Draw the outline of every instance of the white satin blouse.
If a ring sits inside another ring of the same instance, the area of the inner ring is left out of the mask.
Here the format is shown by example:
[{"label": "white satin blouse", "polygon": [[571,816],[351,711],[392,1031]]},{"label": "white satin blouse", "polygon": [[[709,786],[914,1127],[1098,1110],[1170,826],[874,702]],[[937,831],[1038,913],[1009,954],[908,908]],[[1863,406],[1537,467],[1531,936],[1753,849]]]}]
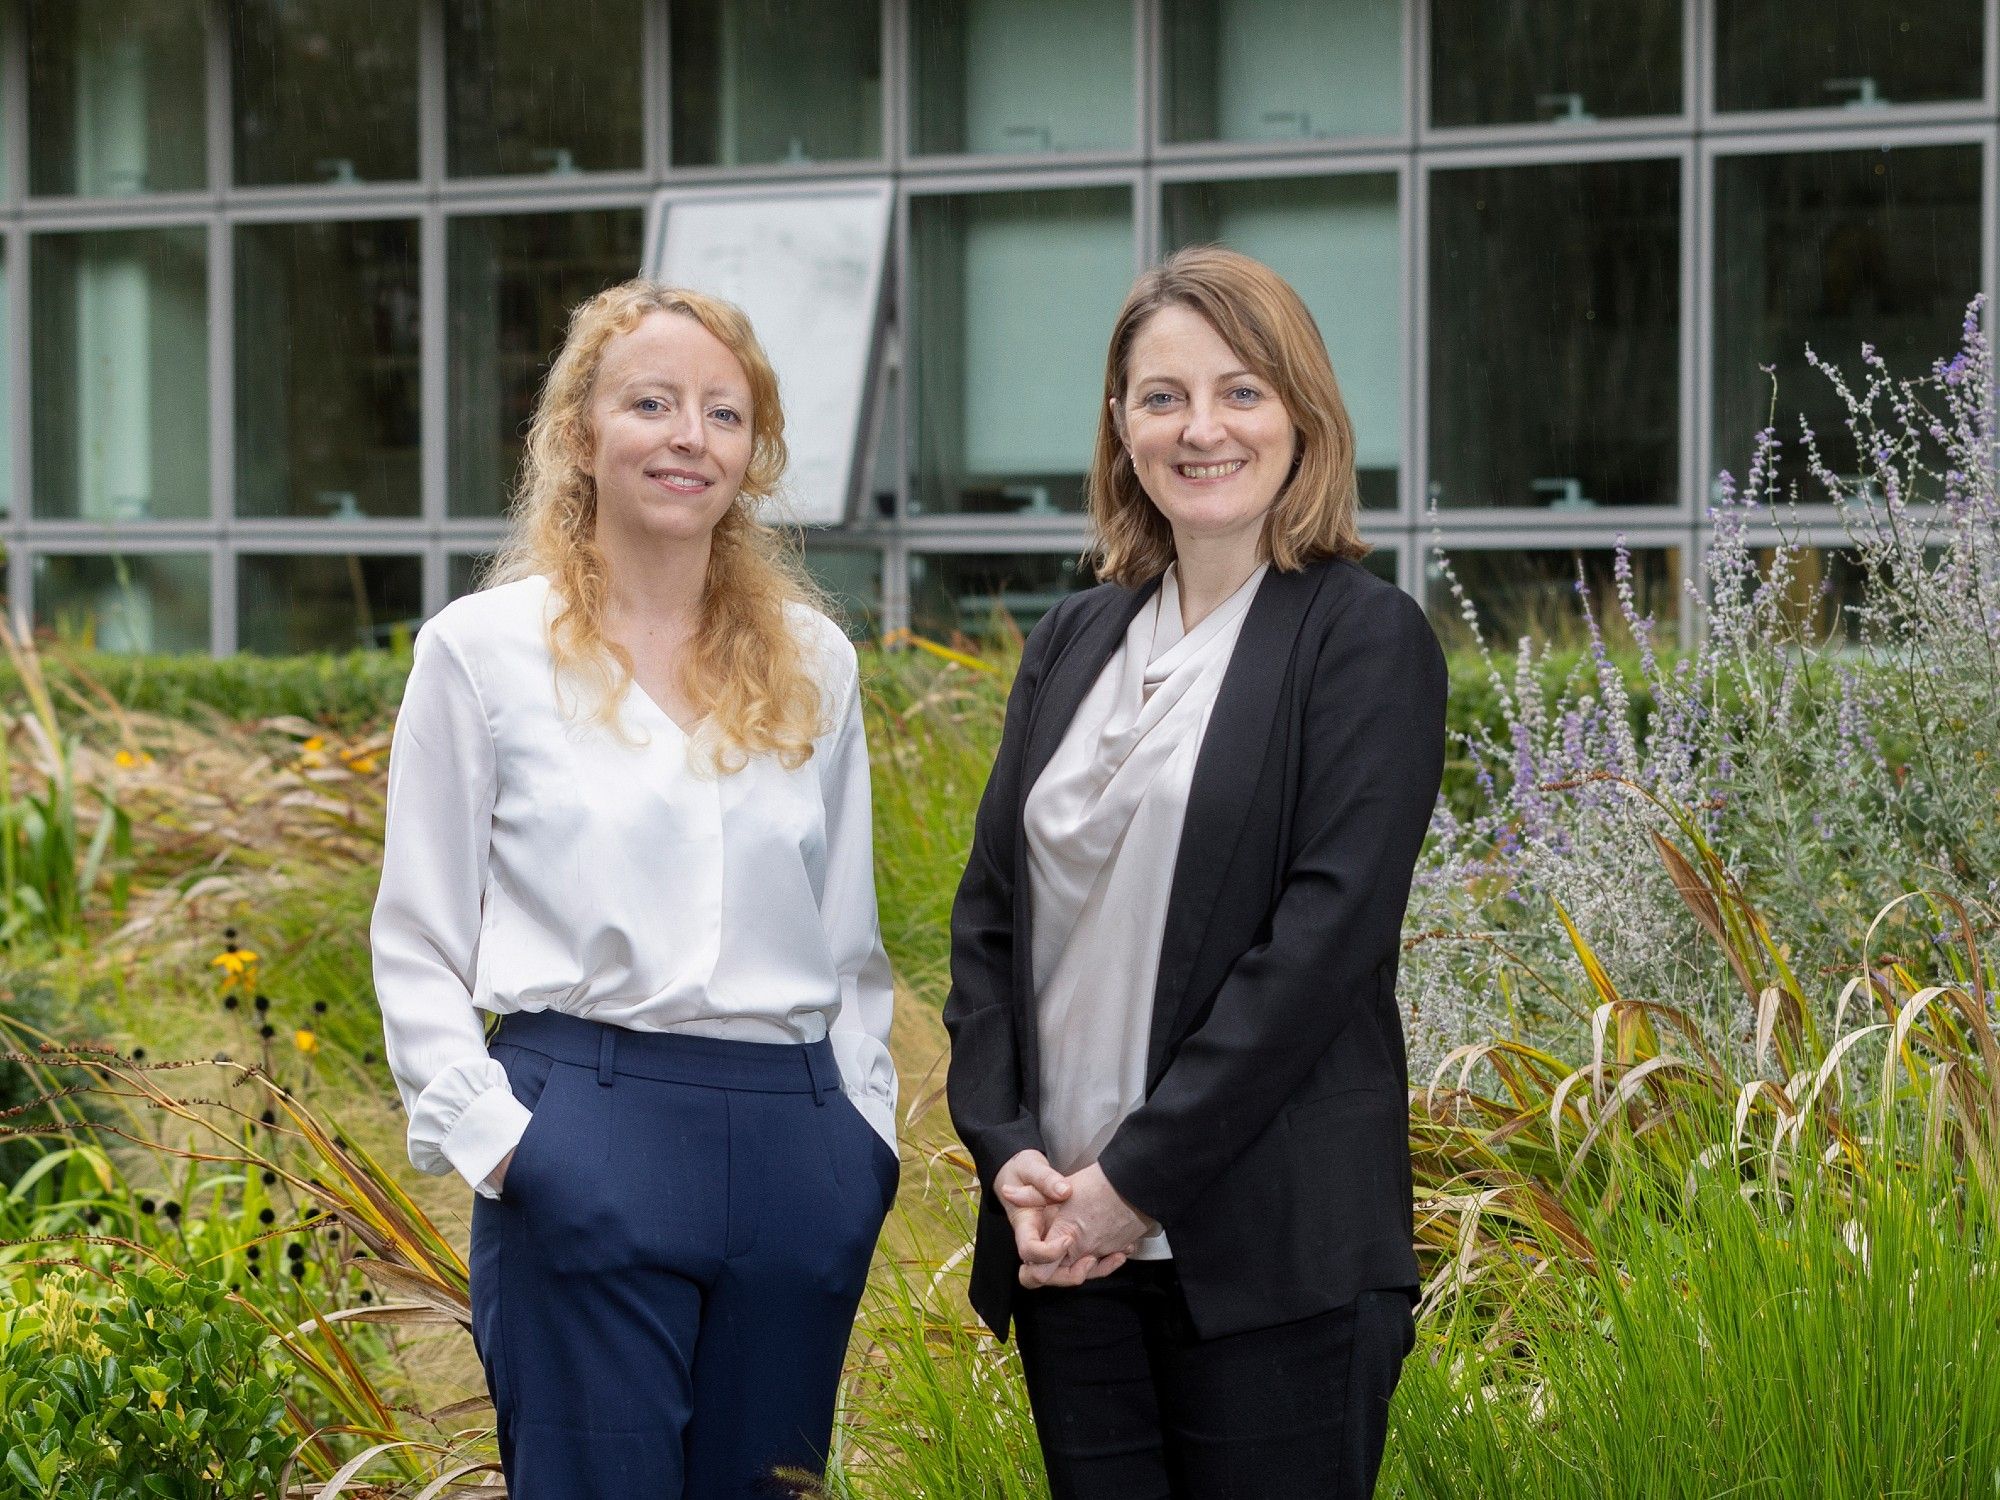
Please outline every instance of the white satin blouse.
[{"label": "white satin blouse", "polygon": [[794,621],[819,660],[831,725],[797,771],[760,756],[732,775],[702,774],[688,763],[686,734],[634,684],[620,706],[628,740],[559,712],[544,622],[554,596],[546,579],[529,578],[455,600],[421,629],[391,748],[383,872],[370,933],[389,1062],[409,1114],[409,1159],[428,1174],[455,1170],[485,1196],[497,1196],[484,1179],[519,1140],[530,1117],[484,1046],[480,1013],[548,1009],[635,1029],[794,1044],[831,1036],[846,1094],[893,1148],[896,1077],[888,1048],[892,990],[872,881],[869,784],[854,649],[837,627],[814,611],[797,610]]}]

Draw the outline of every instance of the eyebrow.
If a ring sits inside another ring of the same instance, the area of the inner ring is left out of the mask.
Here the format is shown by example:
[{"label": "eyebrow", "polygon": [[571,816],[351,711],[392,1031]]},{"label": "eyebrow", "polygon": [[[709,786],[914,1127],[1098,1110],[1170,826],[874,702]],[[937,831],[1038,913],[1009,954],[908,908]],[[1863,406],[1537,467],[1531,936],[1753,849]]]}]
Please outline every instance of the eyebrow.
[{"label": "eyebrow", "polygon": [[[1162,374],[1152,374],[1133,381],[1133,389],[1155,382],[1162,382],[1178,385],[1185,384],[1178,377]],[[1242,369],[1227,372],[1215,378],[1219,382],[1249,378],[1262,381],[1267,378],[1253,371]]]}]

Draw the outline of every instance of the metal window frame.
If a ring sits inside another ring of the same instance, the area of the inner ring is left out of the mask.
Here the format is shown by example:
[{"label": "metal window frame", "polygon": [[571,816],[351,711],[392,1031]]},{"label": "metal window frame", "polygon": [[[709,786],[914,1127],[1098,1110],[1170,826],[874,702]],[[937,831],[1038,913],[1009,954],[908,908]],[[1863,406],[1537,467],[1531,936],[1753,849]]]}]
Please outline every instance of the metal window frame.
[{"label": "metal window frame", "polygon": [[[917,156],[912,150],[911,0],[879,0],[883,87],[880,156],[796,167],[676,168],[672,161],[669,0],[642,0],[643,169],[563,177],[450,178],[446,158],[446,7],[455,0],[419,0],[416,179],[390,183],[239,186],[234,180],[228,0],[206,0],[206,186],[198,191],[93,198],[30,196],[25,19],[19,6],[0,7],[0,248],[6,268],[10,509],[0,523],[8,554],[6,588],[18,625],[32,613],[32,559],[45,553],[206,552],[211,558],[211,648],[224,653],[237,647],[238,556],[249,553],[421,555],[425,611],[443,605],[452,555],[491,550],[505,535],[504,520],[449,516],[449,230],[458,217],[641,208],[665,186],[774,187],[888,177],[894,186],[887,361],[900,362],[910,326],[910,213],[916,198],[1123,185],[1131,195],[1134,272],[1159,252],[1164,190],[1175,183],[1396,172],[1403,267],[1403,450],[1397,510],[1360,513],[1363,538],[1397,551],[1401,585],[1422,598],[1424,561],[1436,536],[1451,548],[1609,547],[1621,532],[1636,546],[1678,546],[1686,582],[1699,581],[1709,538],[1705,478],[1714,468],[1715,165],[1725,157],[1844,149],[1856,144],[1975,144],[1983,151],[1980,290],[1993,294],[2000,263],[2000,0],[1984,0],[1984,87],[1980,100],[1888,106],[1859,121],[1847,109],[1731,112],[1714,108],[1718,0],[1684,0],[1681,113],[1576,126],[1432,127],[1428,61],[1434,0],[1402,0],[1403,117],[1394,135],[1302,142],[1164,142],[1165,0],[1133,0],[1133,132],[1129,149],[1058,154]],[[1430,172],[1454,167],[1665,158],[1682,162],[1679,488],[1675,505],[1594,512],[1587,520],[1517,507],[1427,513]],[[235,229],[248,224],[346,222],[390,218],[416,221],[420,256],[421,514],[345,525],[317,518],[245,519],[234,516]],[[31,244],[37,233],[197,225],[208,227],[209,515],[120,526],[33,518]],[[1074,555],[1088,540],[1084,517],[911,516],[915,403],[906,377],[878,415],[873,442],[895,445],[895,515],[813,530],[812,548],[875,550],[882,560],[884,626],[908,623],[908,559],[920,551]],[[1830,506],[1802,506],[1796,519],[1808,538],[1838,530]]]}]

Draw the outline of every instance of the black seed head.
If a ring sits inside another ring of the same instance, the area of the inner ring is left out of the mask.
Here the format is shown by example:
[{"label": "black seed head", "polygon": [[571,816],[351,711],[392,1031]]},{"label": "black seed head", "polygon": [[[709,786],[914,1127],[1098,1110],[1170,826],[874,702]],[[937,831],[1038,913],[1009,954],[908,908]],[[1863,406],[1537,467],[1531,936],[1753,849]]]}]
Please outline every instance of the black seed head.
[{"label": "black seed head", "polygon": [[360,1301],[364,1304],[372,1303],[373,1299],[372,1292],[364,1288],[359,1295]]},{"label": "black seed head", "polygon": [[130,1053],[130,1057],[135,1061],[144,1059],[146,1055],[146,1050],[142,1047],[134,1047]]},{"label": "black seed head", "polygon": [[274,1027],[268,1023],[261,1026],[259,1030],[260,1036],[267,1040],[275,1036],[276,1032]]},{"label": "black seed head", "polygon": [[293,1262],[290,1268],[291,1275],[296,1279],[302,1279],[306,1269],[303,1262]]},{"label": "black seed head", "polygon": [[260,1210],[258,1217],[260,1222],[269,1226],[275,1222],[275,1214],[273,1209],[268,1206]]},{"label": "black seed head", "polygon": [[294,1243],[286,1246],[286,1252],[289,1259],[296,1261],[303,1260],[305,1256],[304,1246]]},{"label": "black seed head", "polygon": [[274,1125],[276,1122],[275,1112],[268,1108],[261,1112],[260,1119],[266,1125]]},{"label": "black seed head", "polygon": [[169,1200],[162,1206],[162,1210],[169,1219],[178,1221],[182,1212],[181,1206],[177,1201]]},{"label": "black seed head", "polygon": [[245,1248],[246,1257],[251,1261],[255,1262],[261,1259],[261,1247],[257,1245],[251,1245]]},{"label": "black seed head", "polygon": [[325,1014],[328,1010],[328,1004],[325,1000],[314,1001],[313,1010],[316,1014]]},{"label": "black seed head", "polygon": [[230,993],[223,998],[223,1006],[225,1010],[234,1011],[239,1007],[239,998],[235,993]]},{"label": "black seed head", "polygon": [[275,1184],[277,1180],[277,1175],[273,1170],[266,1169],[261,1174],[261,1179],[264,1184],[268,1185]]},{"label": "black seed head", "polygon": [[85,1210],[83,1217],[86,1224],[96,1226],[101,1220],[101,1213],[95,1208]]},{"label": "black seed head", "polygon": [[260,1014],[268,1011],[270,1007],[270,1001],[268,997],[260,994],[254,998],[254,1007]]},{"label": "black seed head", "polygon": [[151,1216],[157,1211],[157,1203],[150,1197],[141,1197],[139,1204],[140,1211],[144,1214]]}]

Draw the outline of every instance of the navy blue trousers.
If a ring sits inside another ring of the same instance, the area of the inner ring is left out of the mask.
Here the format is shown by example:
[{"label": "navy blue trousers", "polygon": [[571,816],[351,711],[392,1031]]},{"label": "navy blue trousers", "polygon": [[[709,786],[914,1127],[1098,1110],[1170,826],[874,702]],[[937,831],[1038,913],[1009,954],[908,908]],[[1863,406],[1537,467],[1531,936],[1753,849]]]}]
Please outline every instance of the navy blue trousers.
[{"label": "navy blue trousers", "polygon": [[843,1357],[874,1245],[898,1183],[897,1159],[842,1093],[830,1044],[779,1045],[641,1032],[547,1012],[505,1017],[490,1049],[533,1118],[512,1158],[499,1200],[475,1197],[470,1266],[474,1337],[495,1404],[503,1468],[513,1500],[735,1500],[792,1493],[772,1478],[779,1466],[823,1473]]}]

